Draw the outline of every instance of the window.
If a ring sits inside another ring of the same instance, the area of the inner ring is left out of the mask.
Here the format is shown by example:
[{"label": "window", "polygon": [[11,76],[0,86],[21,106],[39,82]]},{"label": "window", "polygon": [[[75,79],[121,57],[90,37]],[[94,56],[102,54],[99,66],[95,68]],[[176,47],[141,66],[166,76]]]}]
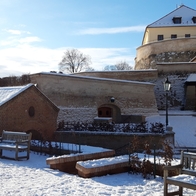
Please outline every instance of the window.
[{"label": "window", "polygon": [[171,34],[171,39],[173,39],[177,38],[177,34]]},{"label": "window", "polygon": [[196,23],[196,17],[195,15],[192,19],[193,23]]},{"label": "window", "polygon": [[191,37],[190,34],[185,34],[186,39],[187,38]]},{"label": "window", "polygon": [[30,117],[33,117],[35,114],[35,110],[33,106],[29,107],[28,113]]},{"label": "window", "polygon": [[162,35],[158,35],[157,40],[159,41],[164,39],[164,36]]},{"label": "window", "polygon": [[173,17],[173,19],[172,19],[174,24],[181,24],[181,21],[182,17]]},{"label": "window", "polygon": [[100,114],[97,116],[102,116],[102,111],[100,110],[98,113]]},{"label": "window", "polygon": [[112,117],[112,109],[108,107],[102,107],[98,109],[98,117]]}]

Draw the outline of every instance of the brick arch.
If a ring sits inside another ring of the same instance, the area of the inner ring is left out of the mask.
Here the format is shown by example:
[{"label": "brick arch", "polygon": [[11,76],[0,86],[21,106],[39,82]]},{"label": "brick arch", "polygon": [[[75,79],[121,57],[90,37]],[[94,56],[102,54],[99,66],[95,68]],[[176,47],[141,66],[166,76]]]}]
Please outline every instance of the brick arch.
[{"label": "brick arch", "polygon": [[98,111],[98,117],[111,117],[114,122],[117,123],[121,122],[121,111],[119,107],[115,105],[111,104],[104,104],[99,107],[97,113]]},{"label": "brick arch", "polygon": [[26,133],[32,133],[32,140],[43,140],[43,138],[42,134],[38,131],[34,129],[29,129],[31,130],[26,131]]}]

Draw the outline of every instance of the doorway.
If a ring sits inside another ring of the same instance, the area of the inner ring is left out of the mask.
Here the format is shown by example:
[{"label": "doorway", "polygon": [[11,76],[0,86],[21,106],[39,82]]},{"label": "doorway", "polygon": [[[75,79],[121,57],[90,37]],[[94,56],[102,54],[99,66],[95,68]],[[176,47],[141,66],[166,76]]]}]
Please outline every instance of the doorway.
[{"label": "doorway", "polygon": [[119,107],[115,105],[111,104],[103,104],[105,105],[101,105],[98,109],[98,117],[102,118],[106,117],[104,118],[112,118],[112,121],[116,123],[122,122],[121,121],[121,112]]},{"label": "doorway", "polygon": [[112,117],[112,108],[108,107],[100,107],[98,110],[98,117]]}]

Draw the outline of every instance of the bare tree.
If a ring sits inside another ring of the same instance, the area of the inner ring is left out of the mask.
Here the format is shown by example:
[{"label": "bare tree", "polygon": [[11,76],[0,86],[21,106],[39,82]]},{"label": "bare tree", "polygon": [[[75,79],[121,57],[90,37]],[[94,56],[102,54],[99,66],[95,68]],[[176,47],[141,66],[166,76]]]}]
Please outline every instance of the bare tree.
[{"label": "bare tree", "polygon": [[115,65],[118,71],[119,70],[132,70],[133,68],[133,67],[129,65],[126,61],[122,61],[120,62]]},{"label": "bare tree", "polygon": [[96,70],[92,67],[88,66],[85,70],[87,72],[91,72]]},{"label": "bare tree", "polygon": [[85,55],[78,50],[76,49],[70,49],[72,50],[67,50],[64,54],[64,55],[60,63],[59,64],[59,71],[64,72],[62,71],[66,71],[68,73],[74,73],[83,71],[91,69],[90,68],[91,60],[89,56]]}]

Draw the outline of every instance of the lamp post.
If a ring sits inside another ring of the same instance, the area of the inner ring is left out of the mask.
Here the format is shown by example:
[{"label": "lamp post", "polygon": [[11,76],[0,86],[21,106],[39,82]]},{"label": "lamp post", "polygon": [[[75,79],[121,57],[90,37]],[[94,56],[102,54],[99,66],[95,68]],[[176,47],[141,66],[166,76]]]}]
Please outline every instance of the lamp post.
[{"label": "lamp post", "polygon": [[168,125],[168,91],[170,90],[171,84],[172,83],[168,80],[168,76],[166,80],[164,83],[164,90],[166,93],[166,129]]}]

